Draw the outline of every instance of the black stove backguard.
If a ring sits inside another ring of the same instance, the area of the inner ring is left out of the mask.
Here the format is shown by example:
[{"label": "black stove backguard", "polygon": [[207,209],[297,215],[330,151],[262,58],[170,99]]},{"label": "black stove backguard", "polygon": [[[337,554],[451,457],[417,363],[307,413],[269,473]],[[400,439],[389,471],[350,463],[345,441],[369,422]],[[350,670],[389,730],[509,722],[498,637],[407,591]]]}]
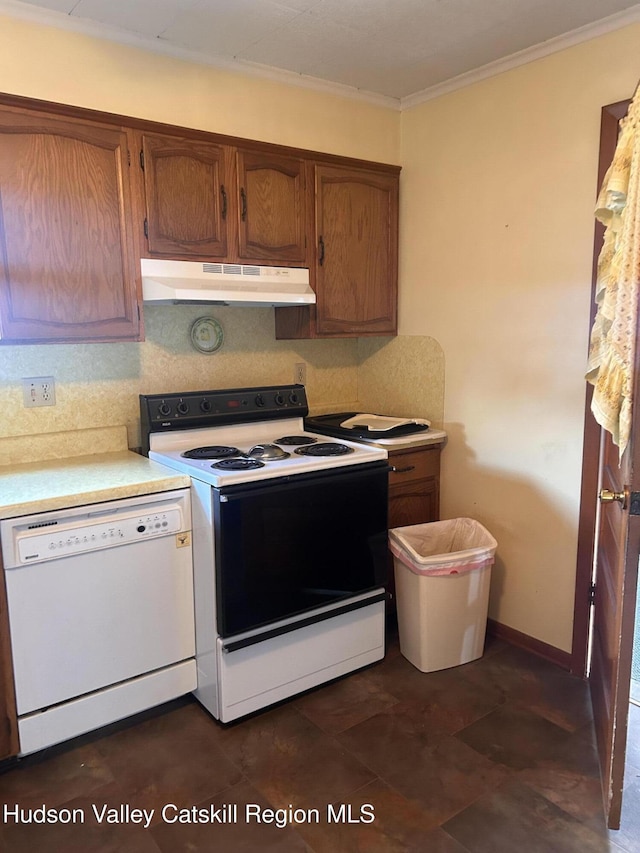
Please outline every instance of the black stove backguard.
[{"label": "black stove backguard", "polygon": [[172,430],[198,429],[239,423],[290,418],[305,418],[308,414],[308,404],[304,385],[295,384],[291,385],[255,387],[238,389],[219,389],[166,394],[140,395],[141,439],[141,451],[148,456],[151,433]]}]

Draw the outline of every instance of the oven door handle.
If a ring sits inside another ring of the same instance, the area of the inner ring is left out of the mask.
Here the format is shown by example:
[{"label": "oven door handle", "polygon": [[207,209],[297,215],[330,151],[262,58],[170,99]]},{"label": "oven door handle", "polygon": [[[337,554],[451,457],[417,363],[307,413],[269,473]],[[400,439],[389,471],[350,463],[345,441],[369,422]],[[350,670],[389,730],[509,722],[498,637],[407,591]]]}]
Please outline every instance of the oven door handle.
[{"label": "oven door handle", "polygon": [[391,470],[386,460],[364,463],[350,467],[338,467],[325,470],[284,476],[277,478],[236,485],[224,486],[219,491],[219,500],[222,504],[252,496],[259,496],[269,492],[273,493],[276,489],[280,492],[299,488],[301,484],[306,484],[312,481],[322,482],[328,478],[340,479],[343,483],[353,479],[365,478],[377,474],[381,471],[387,472]]},{"label": "oven door handle", "polygon": [[386,594],[384,591],[368,598],[349,603],[331,610],[315,614],[299,621],[268,630],[253,636],[227,642],[223,641],[222,648],[223,653],[231,653],[274,638],[329,619],[386,600]]}]

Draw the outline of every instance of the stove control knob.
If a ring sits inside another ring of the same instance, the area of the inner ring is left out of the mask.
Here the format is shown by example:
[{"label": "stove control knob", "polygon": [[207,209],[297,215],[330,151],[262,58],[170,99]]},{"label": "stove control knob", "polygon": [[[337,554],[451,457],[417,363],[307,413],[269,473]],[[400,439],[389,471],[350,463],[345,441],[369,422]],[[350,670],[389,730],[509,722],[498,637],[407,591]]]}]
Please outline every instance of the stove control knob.
[{"label": "stove control knob", "polygon": [[297,404],[298,402],[298,397],[296,392],[291,392],[289,395],[289,402],[292,404]]},{"label": "stove control knob", "polygon": [[206,399],[203,399],[200,403],[200,407],[201,411],[205,413],[210,412],[212,407],[210,401]]},{"label": "stove control knob", "polygon": [[259,407],[263,407],[265,404],[264,396],[260,393],[256,396],[255,400],[255,404]]},{"label": "stove control knob", "polygon": [[283,395],[279,392],[274,396],[274,401],[277,406],[283,406],[285,403],[285,399]]},{"label": "stove control knob", "polygon": [[180,415],[184,415],[188,414],[189,410],[189,406],[186,402],[182,401],[180,401],[177,406],[177,411]]},{"label": "stove control knob", "polygon": [[158,414],[163,417],[168,416],[171,412],[171,408],[167,403],[163,401],[158,408]]}]

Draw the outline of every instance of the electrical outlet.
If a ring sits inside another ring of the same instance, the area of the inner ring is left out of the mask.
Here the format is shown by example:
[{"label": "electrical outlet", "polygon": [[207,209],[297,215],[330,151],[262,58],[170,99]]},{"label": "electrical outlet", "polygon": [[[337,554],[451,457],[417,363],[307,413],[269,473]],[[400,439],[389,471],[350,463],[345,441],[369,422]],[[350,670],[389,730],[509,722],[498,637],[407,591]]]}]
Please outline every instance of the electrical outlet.
[{"label": "electrical outlet", "polygon": [[294,363],[294,383],[304,385],[306,382],[306,363],[304,362]]},{"label": "electrical outlet", "polygon": [[55,381],[53,376],[47,376],[43,377],[22,378],[23,400],[24,407],[30,407],[53,406],[56,404],[55,395]]}]

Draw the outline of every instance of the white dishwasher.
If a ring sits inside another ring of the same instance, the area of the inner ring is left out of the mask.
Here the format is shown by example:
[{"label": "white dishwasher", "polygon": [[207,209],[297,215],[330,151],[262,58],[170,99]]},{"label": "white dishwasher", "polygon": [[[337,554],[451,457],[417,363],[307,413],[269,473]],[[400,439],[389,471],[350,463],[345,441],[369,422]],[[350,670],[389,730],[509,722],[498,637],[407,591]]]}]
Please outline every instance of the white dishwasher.
[{"label": "white dishwasher", "polygon": [[0,521],[0,535],[5,573],[21,755],[27,754],[123,718],[196,689],[195,645],[190,497],[188,489],[171,491]]}]

